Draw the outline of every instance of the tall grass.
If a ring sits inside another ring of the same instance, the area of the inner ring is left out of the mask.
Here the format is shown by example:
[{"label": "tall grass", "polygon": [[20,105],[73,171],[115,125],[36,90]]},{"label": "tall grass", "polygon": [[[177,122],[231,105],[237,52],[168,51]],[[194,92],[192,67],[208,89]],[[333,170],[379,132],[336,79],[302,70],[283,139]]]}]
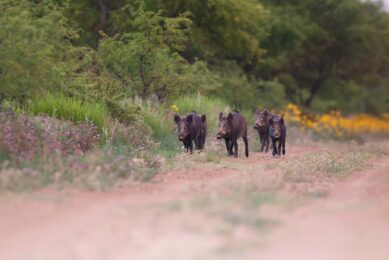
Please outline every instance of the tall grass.
[{"label": "tall grass", "polygon": [[102,132],[106,125],[108,114],[107,109],[105,105],[100,103],[87,103],[75,98],[67,97],[61,94],[59,95],[52,95],[50,94],[38,100],[33,100],[28,109],[32,113],[36,115],[39,114],[43,114],[61,119],[69,120],[75,122],[83,122],[88,121],[93,123],[98,128],[99,132]]},{"label": "tall grass", "polygon": [[159,143],[159,151],[158,152],[165,156],[170,157],[176,155],[180,150],[181,145],[179,143],[175,134],[173,126],[173,116],[171,112],[163,106],[159,104],[152,103],[151,101],[146,101],[136,100],[135,103],[140,109],[141,114],[146,125],[151,128],[152,132],[152,136],[155,141]]}]

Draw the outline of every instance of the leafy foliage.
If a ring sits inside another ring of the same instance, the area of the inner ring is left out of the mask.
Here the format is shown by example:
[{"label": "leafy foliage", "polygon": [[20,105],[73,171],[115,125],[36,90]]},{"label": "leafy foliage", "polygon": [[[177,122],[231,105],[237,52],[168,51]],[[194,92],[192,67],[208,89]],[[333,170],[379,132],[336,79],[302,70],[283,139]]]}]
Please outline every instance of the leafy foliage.
[{"label": "leafy foliage", "polygon": [[64,57],[72,48],[70,40],[76,36],[74,31],[66,25],[66,19],[62,13],[62,9],[51,1],[41,1],[37,3],[25,0],[18,1],[14,0],[0,0],[0,100],[15,100],[19,102],[23,102],[38,95],[43,93],[49,89],[60,89],[63,83],[62,76],[65,71],[63,64]]},{"label": "leafy foliage", "polygon": [[260,45],[260,40],[264,39],[266,34],[266,21],[268,14],[264,7],[256,1],[252,0],[235,1],[233,0],[168,0],[161,0],[158,7],[168,11],[168,15],[174,15],[190,10],[194,24],[193,33],[191,39],[191,50],[184,55],[191,60],[197,56],[213,63],[226,59],[232,59],[238,61],[243,65],[257,62],[264,52]]},{"label": "leafy foliage", "polygon": [[176,51],[183,49],[191,23],[189,19],[184,15],[174,18],[165,18],[158,12],[145,11],[142,4],[134,15],[134,23],[135,31],[104,38],[99,45],[99,52],[106,67],[110,69],[114,75],[123,80],[130,90],[130,95],[145,98],[149,97],[153,94],[157,95],[158,99],[162,99],[169,95],[177,94],[179,90],[179,86],[182,82],[180,72],[186,69],[187,63]]},{"label": "leafy foliage", "polygon": [[288,101],[316,110],[328,111],[334,109],[380,113],[389,109],[388,105],[389,31],[389,16],[380,3],[355,0],[301,0],[287,1],[253,0],[184,0],[133,1],[129,0],[67,1],[53,0],[33,1],[0,0],[0,99],[23,103],[47,92],[55,93],[60,92],[83,101],[110,104],[137,97],[162,102],[172,101],[183,94],[195,95],[199,93],[223,99],[232,106],[252,109],[258,106],[282,106]]}]

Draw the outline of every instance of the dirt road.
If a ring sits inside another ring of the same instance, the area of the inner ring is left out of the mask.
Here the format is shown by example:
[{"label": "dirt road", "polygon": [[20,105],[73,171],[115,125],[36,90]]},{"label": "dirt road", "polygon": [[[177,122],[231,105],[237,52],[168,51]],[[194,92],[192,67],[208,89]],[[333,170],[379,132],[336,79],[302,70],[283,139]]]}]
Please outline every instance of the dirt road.
[{"label": "dirt road", "polygon": [[300,208],[297,212],[286,216],[285,225],[273,235],[268,248],[261,254],[264,259],[297,259],[301,260],[310,259],[348,259],[352,260],[377,259],[389,259],[389,159],[370,162],[372,166],[370,169],[358,172],[333,187],[328,197],[322,200],[313,202]]},{"label": "dirt road", "polygon": [[250,159],[227,159],[217,167],[203,167],[198,169],[180,170],[160,175],[149,183],[137,184],[106,192],[92,192],[76,190],[47,190],[30,193],[1,195],[0,200],[0,259],[8,260],[19,259],[179,259],[389,259],[389,162],[389,157],[371,160],[368,166],[351,174],[344,179],[326,183],[328,195],[313,199],[306,199],[290,202],[278,199],[273,193],[280,193],[284,199],[289,191],[283,183],[282,173],[274,166],[320,150],[316,147],[295,147],[289,150],[286,159],[274,159],[267,155],[253,154]]}]

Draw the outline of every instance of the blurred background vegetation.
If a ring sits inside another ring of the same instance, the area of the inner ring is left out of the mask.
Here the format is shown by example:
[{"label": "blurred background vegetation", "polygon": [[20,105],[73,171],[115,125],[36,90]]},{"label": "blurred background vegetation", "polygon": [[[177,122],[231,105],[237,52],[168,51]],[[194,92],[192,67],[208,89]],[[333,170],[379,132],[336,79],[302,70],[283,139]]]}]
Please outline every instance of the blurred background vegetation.
[{"label": "blurred background vegetation", "polygon": [[[66,97],[75,98],[86,103],[111,104],[137,98],[168,104],[180,96],[200,94],[220,99],[234,107],[251,110],[257,107],[280,107],[293,103],[314,111],[324,112],[339,110],[347,113],[360,112],[377,114],[389,111],[389,14],[384,11],[382,3],[354,0],[295,0],[291,1],[247,0],[140,0],[0,0],[0,97],[2,102],[6,101],[24,107],[43,95],[58,95],[63,101]],[[34,104],[33,110],[42,105]]]}]

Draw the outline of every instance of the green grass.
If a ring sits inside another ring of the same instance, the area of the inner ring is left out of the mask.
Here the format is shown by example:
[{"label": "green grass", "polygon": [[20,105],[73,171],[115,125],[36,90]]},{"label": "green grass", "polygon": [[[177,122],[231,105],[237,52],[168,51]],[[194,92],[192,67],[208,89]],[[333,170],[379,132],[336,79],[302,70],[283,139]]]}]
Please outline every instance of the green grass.
[{"label": "green grass", "polygon": [[49,94],[41,99],[32,101],[28,108],[29,112],[36,115],[39,114],[43,114],[61,119],[69,120],[75,122],[83,122],[88,121],[94,123],[98,129],[101,133],[106,126],[108,115],[107,109],[105,105],[100,103],[87,103],[75,98],[67,97],[61,94],[57,95],[53,95]]},{"label": "green grass", "polygon": [[167,109],[163,106],[153,104],[149,102],[142,101],[137,104],[140,108],[140,111],[146,125],[151,128],[152,132],[152,136],[155,141],[159,143],[159,145],[156,152],[166,157],[172,157],[176,155],[180,150],[181,146],[175,134],[173,126],[173,116],[168,113]]}]

